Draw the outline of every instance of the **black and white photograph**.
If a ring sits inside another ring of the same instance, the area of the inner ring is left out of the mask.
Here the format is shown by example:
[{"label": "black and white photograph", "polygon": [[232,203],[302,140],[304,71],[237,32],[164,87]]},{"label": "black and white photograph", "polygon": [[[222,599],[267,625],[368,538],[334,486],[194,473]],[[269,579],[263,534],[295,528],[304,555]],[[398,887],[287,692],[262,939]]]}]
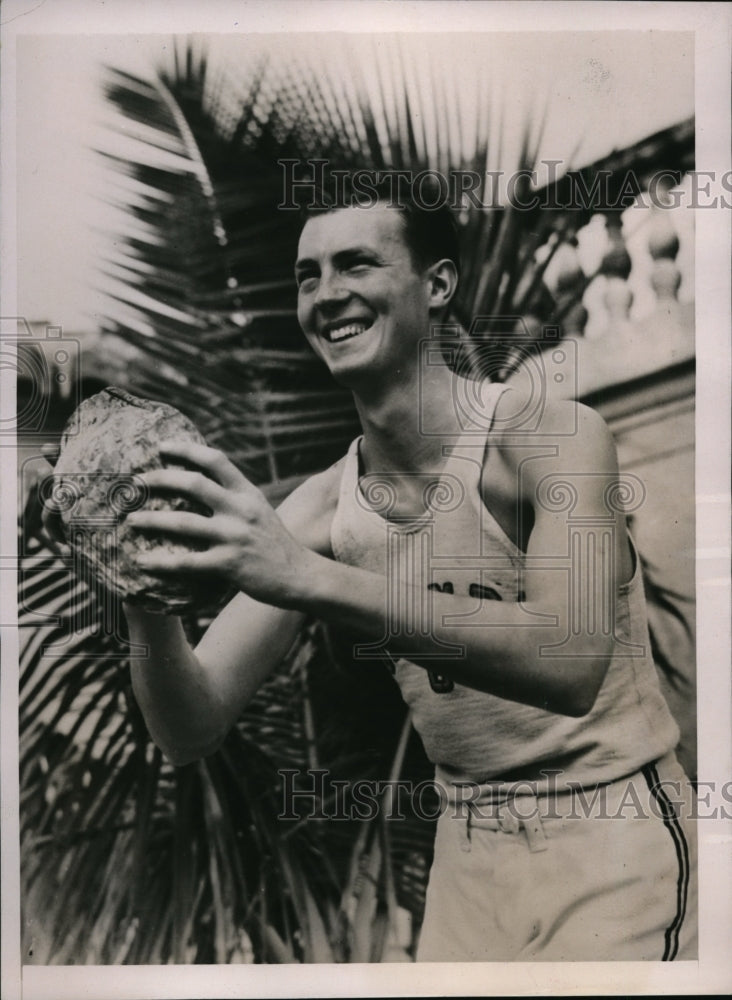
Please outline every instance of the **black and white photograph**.
[{"label": "black and white photograph", "polygon": [[726,4],[345,2],[187,4],[8,0],[2,7],[1,533],[2,661],[2,995],[9,1000],[149,997],[725,994],[732,983],[732,750],[730,652],[730,9]]}]

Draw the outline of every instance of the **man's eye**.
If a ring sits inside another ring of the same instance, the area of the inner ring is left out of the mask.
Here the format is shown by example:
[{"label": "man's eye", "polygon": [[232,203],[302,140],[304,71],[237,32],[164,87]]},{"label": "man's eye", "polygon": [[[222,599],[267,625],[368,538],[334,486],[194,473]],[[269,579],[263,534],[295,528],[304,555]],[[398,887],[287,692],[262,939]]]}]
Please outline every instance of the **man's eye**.
[{"label": "man's eye", "polygon": [[316,280],[316,275],[312,274],[301,274],[297,276],[296,281],[298,289],[302,289],[312,287]]}]

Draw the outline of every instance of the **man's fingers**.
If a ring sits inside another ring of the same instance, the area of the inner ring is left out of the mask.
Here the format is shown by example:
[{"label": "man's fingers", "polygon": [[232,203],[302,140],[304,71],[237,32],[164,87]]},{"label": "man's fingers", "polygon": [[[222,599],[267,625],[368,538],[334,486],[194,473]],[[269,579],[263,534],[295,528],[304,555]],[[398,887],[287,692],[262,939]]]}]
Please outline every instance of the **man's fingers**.
[{"label": "man's fingers", "polygon": [[204,470],[208,476],[225,488],[243,489],[249,482],[246,478],[228,458],[219,450],[200,444],[189,442],[165,441],[160,444],[160,454],[169,458],[176,459]]},{"label": "man's fingers", "polygon": [[149,471],[141,474],[140,478],[145,486],[152,492],[165,493],[176,493],[198,501],[213,509],[217,509],[224,503],[226,496],[224,488],[201,472],[195,472],[178,469],[163,469]]},{"label": "man's fingers", "polygon": [[165,534],[180,535],[205,539],[216,537],[217,533],[212,524],[211,518],[189,512],[153,511],[141,510],[130,513],[127,517],[127,524],[136,530],[144,532],[157,532]]},{"label": "man's fingers", "polygon": [[163,575],[183,573],[214,573],[221,570],[221,556],[214,548],[200,552],[171,553],[162,548],[147,552],[139,554],[136,559],[137,564],[141,570],[155,575],[159,574]]}]

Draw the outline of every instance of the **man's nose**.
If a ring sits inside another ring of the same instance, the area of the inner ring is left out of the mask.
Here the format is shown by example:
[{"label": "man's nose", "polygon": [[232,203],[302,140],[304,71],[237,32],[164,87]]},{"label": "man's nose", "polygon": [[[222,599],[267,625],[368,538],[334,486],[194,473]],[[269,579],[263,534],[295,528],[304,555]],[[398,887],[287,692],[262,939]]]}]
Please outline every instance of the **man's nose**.
[{"label": "man's nose", "polygon": [[350,293],[343,280],[343,276],[336,271],[324,271],[321,276],[314,299],[314,305],[322,311],[327,310],[329,306],[339,306],[348,299]]}]

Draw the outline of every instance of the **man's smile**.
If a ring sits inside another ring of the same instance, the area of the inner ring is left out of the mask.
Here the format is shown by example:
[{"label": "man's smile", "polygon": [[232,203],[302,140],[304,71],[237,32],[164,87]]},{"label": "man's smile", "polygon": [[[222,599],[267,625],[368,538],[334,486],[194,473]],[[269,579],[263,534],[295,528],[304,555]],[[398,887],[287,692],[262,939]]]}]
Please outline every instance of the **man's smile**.
[{"label": "man's smile", "polygon": [[373,320],[361,319],[343,319],[324,324],[321,329],[320,333],[322,337],[331,343],[338,342],[358,336],[371,327]]},{"label": "man's smile", "polygon": [[314,216],[308,220],[301,233],[295,270],[298,293],[298,320],[311,346],[341,384],[362,389],[369,378],[396,378],[399,371],[416,355],[418,342],[429,332],[434,281],[422,267],[417,265],[405,238],[405,223],[399,211],[386,204],[373,209],[345,208]]}]

